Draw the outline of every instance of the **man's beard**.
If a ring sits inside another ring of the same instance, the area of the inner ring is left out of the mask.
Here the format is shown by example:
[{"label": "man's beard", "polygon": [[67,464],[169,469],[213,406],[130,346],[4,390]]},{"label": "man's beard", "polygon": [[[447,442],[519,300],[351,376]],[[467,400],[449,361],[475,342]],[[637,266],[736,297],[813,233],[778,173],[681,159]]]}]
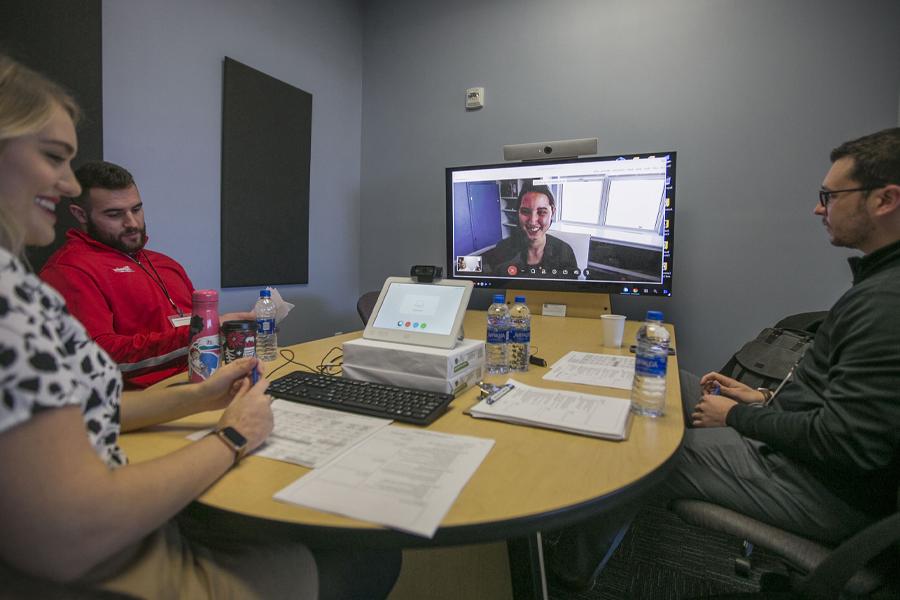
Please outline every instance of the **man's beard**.
[{"label": "man's beard", "polygon": [[[104,244],[128,254],[132,254],[137,252],[143,248],[147,242],[146,225],[142,228],[130,228],[126,230],[118,236],[113,236],[98,230],[92,220],[88,219],[86,226],[88,235],[92,238]],[[136,232],[140,232],[140,239],[136,242],[126,242],[123,238],[128,235]]]}]

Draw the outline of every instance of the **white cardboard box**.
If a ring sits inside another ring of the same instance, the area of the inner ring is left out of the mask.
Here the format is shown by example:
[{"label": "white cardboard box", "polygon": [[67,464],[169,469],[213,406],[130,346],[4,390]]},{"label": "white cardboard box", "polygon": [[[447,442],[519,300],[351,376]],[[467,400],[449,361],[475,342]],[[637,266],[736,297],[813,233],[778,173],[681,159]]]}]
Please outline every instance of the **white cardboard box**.
[{"label": "white cardboard box", "polygon": [[483,378],[485,353],[483,340],[462,339],[453,349],[445,349],[371,340],[361,338],[343,343],[343,372],[349,377],[407,387],[452,393],[457,393]]},{"label": "white cardboard box", "polygon": [[343,364],[343,376],[354,379],[416,389],[418,390],[448,393],[456,395],[464,391],[482,379],[484,375],[484,364],[482,363],[477,366],[470,367],[450,379],[439,377],[429,377],[401,371],[392,371],[370,367],[363,367]]}]

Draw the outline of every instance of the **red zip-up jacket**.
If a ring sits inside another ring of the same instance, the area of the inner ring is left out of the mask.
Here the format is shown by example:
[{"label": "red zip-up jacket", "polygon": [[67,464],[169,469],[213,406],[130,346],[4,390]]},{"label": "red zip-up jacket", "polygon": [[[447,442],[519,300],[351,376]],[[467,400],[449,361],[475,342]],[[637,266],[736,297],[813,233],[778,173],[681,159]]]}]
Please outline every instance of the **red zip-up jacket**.
[{"label": "red zip-up jacket", "polygon": [[50,257],[40,273],[40,277],[63,295],[69,310],[85,327],[90,335],[118,364],[128,387],[143,388],[186,369],[189,340],[189,326],[174,327],[169,318],[180,311],[188,317],[191,313],[193,285],[181,265],[164,254],[143,249],[133,257],[92,238],[80,230],[69,229],[65,244]]}]

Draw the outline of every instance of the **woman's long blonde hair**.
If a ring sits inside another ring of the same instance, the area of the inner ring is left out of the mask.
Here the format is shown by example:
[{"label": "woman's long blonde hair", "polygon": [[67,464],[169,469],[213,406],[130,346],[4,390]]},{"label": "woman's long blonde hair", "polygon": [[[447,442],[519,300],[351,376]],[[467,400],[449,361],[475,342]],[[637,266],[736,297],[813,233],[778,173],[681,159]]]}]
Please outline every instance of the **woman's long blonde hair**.
[{"label": "woman's long blonde hair", "polygon": [[[60,86],[34,71],[18,63],[6,55],[0,54],[0,153],[2,153],[8,140],[38,131],[48,122],[56,105],[63,107],[75,123],[78,119],[81,113],[74,99]],[[5,200],[0,197],[0,245],[15,255],[21,255],[24,247],[24,232],[19,215],[14,215]]]}]

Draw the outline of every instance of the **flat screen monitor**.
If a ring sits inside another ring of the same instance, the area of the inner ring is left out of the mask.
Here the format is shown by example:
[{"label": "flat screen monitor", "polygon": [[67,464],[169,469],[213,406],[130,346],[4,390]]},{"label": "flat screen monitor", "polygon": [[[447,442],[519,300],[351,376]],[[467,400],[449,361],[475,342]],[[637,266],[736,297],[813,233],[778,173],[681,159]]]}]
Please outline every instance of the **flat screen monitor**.
[{"label": "flat screen monitor", "polygon": [[649,153],[447,168],[446,173],[447,215],[447,273],[450,278],[473,280],[475,287],[597,292],[605,293],[670,296],[672,292],[676,174],[676,152]]}]

